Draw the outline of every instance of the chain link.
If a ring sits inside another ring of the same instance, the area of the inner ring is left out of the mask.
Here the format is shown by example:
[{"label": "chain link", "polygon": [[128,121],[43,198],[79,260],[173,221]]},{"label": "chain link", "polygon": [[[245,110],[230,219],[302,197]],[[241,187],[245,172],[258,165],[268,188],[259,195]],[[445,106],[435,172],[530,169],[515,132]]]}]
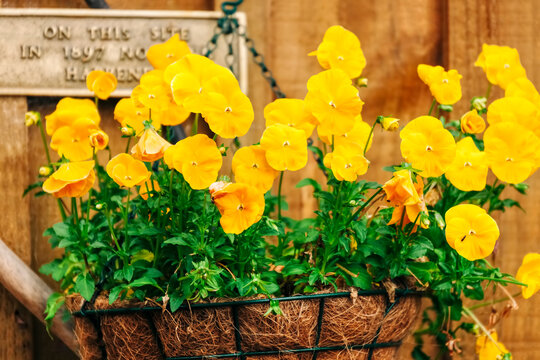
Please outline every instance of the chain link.
[{"label": "chain link", "polygon": [[268,83],[276,98],[285,98],[286,96],[281,90],[272,72],[265,63],[265,59],[263,55],[257,51],[254,40],[248,36],[245,28],[239,26],[238,20],[232,16],[236,11],[237,6],[243,1],[227,1],[222,4],[222,9],[225,15],[218,20],[218,24],[214,30],[214,34],[207,44],[206,48],[203,52],[206,57],[212,56],[218,46],[218,41],[221,36],[224,37],[227,48],[227,52],[225,56],[225,62],[228,68],[236,75],[237,61],[238,57],[235,53],[233,43],[236,36],[244,39],[245,45],[251,54],[254,62],[260,69],[263,77]]}]

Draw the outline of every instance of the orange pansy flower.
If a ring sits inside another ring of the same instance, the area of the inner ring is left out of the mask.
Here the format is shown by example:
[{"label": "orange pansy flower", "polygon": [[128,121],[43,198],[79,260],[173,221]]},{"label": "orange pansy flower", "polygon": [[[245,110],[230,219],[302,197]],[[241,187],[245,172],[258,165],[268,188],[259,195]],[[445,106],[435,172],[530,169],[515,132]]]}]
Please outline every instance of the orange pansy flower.
[{"label": "orange pansy flower", "polygon": [[152,128],[147,128],[143,133],[140,138],[136,145],[131,149],[131,153],[136,159],[141,160],[147,162],[152,162],[161,159],[167,149],[171,144],[164,139]]},{"label": "orange pansy flower", "polygon": [[140,185],[150,178],[151,174],[147,169],[143,162],[134,158],[130,154],[122,153],[110,159],[106,167],[106,172],[118,185],[130,188],[137,185]]},{"label": "orange pansy flower", "polygon": [[95,173],[93,169],[95,164],[93,160],[90,161],[74,162],[65,163],[46,180],[43,184],[43,190],[58,198],[63,197],[80,197],[86,194],[90,190],[94,183],[95,179]]},{"label": "orange pansy flower", "polygon": [[86,80],[86,84],[88,89],[96,95],[99,99],[104,100],[108,99],[111,93],[116,89],[117,85],[117,80],[115,76],[111,73],[98,70],[94,70],[87,75]]},{"label": "orange pansy flower", "polygon": [[260,143],[263,150],[265,150],[265,155],[269,165],[276,170],[280,171],[289,170],[294,171],[299,170],[304,167],[307,163],[308,158],[307,153],[307,142],[304,131],[300,130],[281,124],[277,124],[267,127],[262,136]]},{"label": "orange pansy flower", "polygon": [[266,159],[265,152],[260,145],[253,145],[238,149],[233,157],[232,164],[232,169],[235,175],[236,182],[244,183],[252,186],[263,193],[271,189],[274,180],[279,173],[269,165]]}]

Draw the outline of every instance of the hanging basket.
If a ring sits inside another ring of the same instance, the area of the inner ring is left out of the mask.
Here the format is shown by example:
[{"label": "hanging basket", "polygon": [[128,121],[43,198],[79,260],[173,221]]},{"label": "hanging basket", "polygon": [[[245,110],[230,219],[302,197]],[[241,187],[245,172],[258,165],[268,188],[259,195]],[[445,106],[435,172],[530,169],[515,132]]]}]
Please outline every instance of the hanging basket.
[{"label": "hanging basket", "polygon": [[109,306],[107,296],[99,296],[92,305],[79,296],[69,297],[66,304],[75,317],[75,328],[82,360],[180,360],[213,359],[263,360],[280,359],[317,359],[321,360],[352,359],[380,360],[395,359],[398,348],[414,322],[419,311],[421,292],[405,289],[398,289],[392,302],[384,290],[326,293],[278,298],[283,315],[267,314],[270,299],[220,299],[210,302],[185,305],[174,313],[148,303],[118,301]]}]

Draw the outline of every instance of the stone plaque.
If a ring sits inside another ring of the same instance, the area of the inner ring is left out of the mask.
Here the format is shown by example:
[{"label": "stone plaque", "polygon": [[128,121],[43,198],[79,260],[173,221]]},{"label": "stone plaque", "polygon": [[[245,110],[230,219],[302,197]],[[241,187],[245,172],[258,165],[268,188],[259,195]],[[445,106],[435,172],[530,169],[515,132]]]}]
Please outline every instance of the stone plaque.
[{"label": "stone plaque", "polygon": [[[0,9],[0,95],[53,96],[93,96],[86,88],[85,77],[91,71],[97,69],[112,72],[118,78],[118,88],[111,96],[118,97],[128,96],[142,74],[153,68],[146,58],[146,50],[153,44],[163,42],[176,33],[187,42],[194,53],[202,53],[215,31],[217,20],[223,15],[219,12],[203,11],[172,11],[49,9]],[[247,52],[242,40],[235,35],[232,40],[233,51],[237,55],[234,66],[243,91],[247,91]],[[225,65],[228,47],[222,36],[212,57],[218,64]],[[239,24],[245,26],[246,20],[244,13],[236,13]]]}]

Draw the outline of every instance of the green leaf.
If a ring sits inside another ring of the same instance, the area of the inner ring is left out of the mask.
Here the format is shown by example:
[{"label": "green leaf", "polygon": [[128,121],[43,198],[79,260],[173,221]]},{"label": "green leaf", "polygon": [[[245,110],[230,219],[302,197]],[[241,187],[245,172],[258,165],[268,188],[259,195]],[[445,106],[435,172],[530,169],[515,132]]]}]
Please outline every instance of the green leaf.
[{"label": "green leaf", "polygon": [[170,308],[173,313],[177,311],[185,300],[186,299],[185,296],[180,296],[179,294],[175,293],[173,294],[171,294],[169,300],[169,304]]},{"label": "green leaf", "polygon": [[69,230],[69,226],[66,223],[60,222],[53,225],[52,228],[57,236],[59,237],[66,238],[70,236]]},{"label": "green leaf", "polygon": [[52,322],[56,314],[61,307],[65,301],[65,297],[62,293],[54,292],[48,298],[46,303],[46,307],[44,312],[46,316],[45,319],[47,331],[49,331],[52,325]]},{"label": "green leaf", "polygon": [[74,290],[79,293],[80,293],[83,298],[88,301],[90,301],[93,295],[95,290],[95,286],[94,282],[92,278],[89,274],[79,274],[77,277],[75,284]]},{"label": "green leaf", "polygon": [[320,183],[315,180],[311,178],[303,178],[296,186],[296,188],[299,188],[307,186],[311,186],[313,187],[315,191],[321,191],[322,189]]},{"label": "green leaf", "polygon": [[109,304],[113,304],[118,298],[121,292],[125,289],[125,285],[120,285],[111,289],[109,295]]},{"label": "green leaf", "polygon": [[144,249],[143,249],[135,253],[131,258],[131,263],[133,263],[139,261],[152,262],[154,259],[154,254],[148,250]]}]

